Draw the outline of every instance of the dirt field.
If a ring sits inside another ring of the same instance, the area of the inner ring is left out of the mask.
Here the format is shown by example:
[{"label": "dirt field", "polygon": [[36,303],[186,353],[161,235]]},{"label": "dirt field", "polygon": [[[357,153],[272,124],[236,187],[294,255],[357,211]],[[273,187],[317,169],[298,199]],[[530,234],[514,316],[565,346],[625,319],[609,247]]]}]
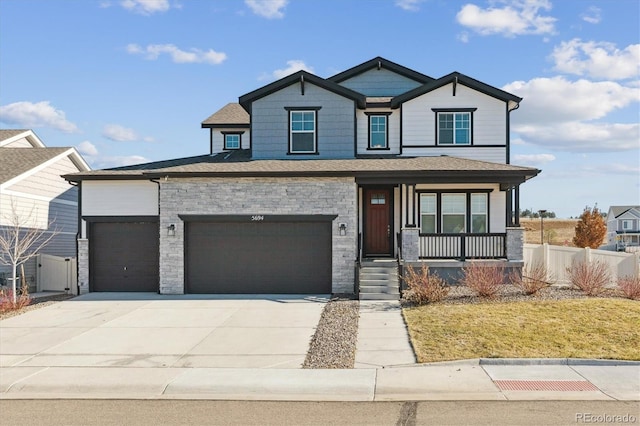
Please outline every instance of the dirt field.
[{"label": "dirt field", "polygon": [[[572,240],[574,236],[575,227],[578,221],[577,219],[550,219],[544,218],[544,242],[554,245],[559,245],[574,246]],[[540,244],[540,237],[541,219],[520,218],[520,225],[525,228],[525,243]]]}]

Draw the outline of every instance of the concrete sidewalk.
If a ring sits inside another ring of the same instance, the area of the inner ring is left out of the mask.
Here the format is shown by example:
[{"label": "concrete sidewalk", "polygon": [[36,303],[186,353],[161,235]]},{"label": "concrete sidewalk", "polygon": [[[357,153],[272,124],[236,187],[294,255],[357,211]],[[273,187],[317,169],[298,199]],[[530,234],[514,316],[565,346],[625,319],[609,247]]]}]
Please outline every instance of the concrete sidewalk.
[{"label": "concrete sidewalk", "polygon": [[367,368],[343,370],[199,368],[79,367],[2,367],[0,375],[0,399],[50,398],[175,399],[327,401],[512,400],[611,400],[640,401],[640,362],[626,362],[587,360],[476,360],[385,368]]}]

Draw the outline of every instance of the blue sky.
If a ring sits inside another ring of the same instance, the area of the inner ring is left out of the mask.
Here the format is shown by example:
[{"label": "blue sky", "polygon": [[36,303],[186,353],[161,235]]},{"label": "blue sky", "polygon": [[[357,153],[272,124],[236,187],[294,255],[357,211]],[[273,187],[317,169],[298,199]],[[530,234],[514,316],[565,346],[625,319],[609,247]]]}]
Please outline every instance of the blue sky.
[{"label": "blue sky", "polygon": [[586,205],[607,209],[611,205],[640,204],[640,3],[636,0],[317,0],[1,0],[0,5],[0,128],[31,128],[49,146],[76,146],[94,168],[203,154],[208,151],[209,135],[199,124],[213,112],[242,95],[301,68],[325,78],[379,55],[435,78],[457,71],[525,98],[512,117],[512,163],[538,167],[544,172],[521,188],[521,207],[554,211],[561,217],[578,216]]}]

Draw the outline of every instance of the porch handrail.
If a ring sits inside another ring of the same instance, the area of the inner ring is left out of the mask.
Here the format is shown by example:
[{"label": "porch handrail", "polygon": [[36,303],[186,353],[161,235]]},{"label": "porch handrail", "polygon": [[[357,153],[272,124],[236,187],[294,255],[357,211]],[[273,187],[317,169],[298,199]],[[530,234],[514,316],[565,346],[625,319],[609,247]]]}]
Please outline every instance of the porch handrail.
[{"label": "porch handrail", "polygon": [[506,258],[506,233],[450,233],[434,234],[420,233],[419,236],[420,252],[420,259],[453,259],[466,260],[467,258],[482,259],[491,259]]}]

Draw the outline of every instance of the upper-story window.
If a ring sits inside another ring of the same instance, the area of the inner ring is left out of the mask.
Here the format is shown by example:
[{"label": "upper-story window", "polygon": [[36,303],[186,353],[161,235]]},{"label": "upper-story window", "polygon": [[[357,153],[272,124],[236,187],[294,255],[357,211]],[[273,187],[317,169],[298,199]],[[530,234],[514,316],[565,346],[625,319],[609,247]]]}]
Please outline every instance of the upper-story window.
[{"label": "upper-story window", "polygon": [[626,231],[627,230],[632,230],[632,221],[630,220],[622,220],[622,229]]},{"label": "upper-story window", "polygon": [[472,145],[472,138],[473,134],[472,130],[473,112],[477,108],[466,108],[461,110],[443,109],[431,109],[436,113],[437,135],[437,145]]},{"label": "upper-story window", "polygon": [[227,150],[233,150],[240,149],[241,147],[241,134],[239,133],[224,133],[224,149]]},{"label": "upper-story window", "polygon": [[294,154],[303,153],[317,153],[317,109],[299,110],[290,110],[290,131],[289,152]]},{"label": "upper-story window", "polygon": [[369,149],[388,149],[388,114],[367,114],[369,117]]}]

